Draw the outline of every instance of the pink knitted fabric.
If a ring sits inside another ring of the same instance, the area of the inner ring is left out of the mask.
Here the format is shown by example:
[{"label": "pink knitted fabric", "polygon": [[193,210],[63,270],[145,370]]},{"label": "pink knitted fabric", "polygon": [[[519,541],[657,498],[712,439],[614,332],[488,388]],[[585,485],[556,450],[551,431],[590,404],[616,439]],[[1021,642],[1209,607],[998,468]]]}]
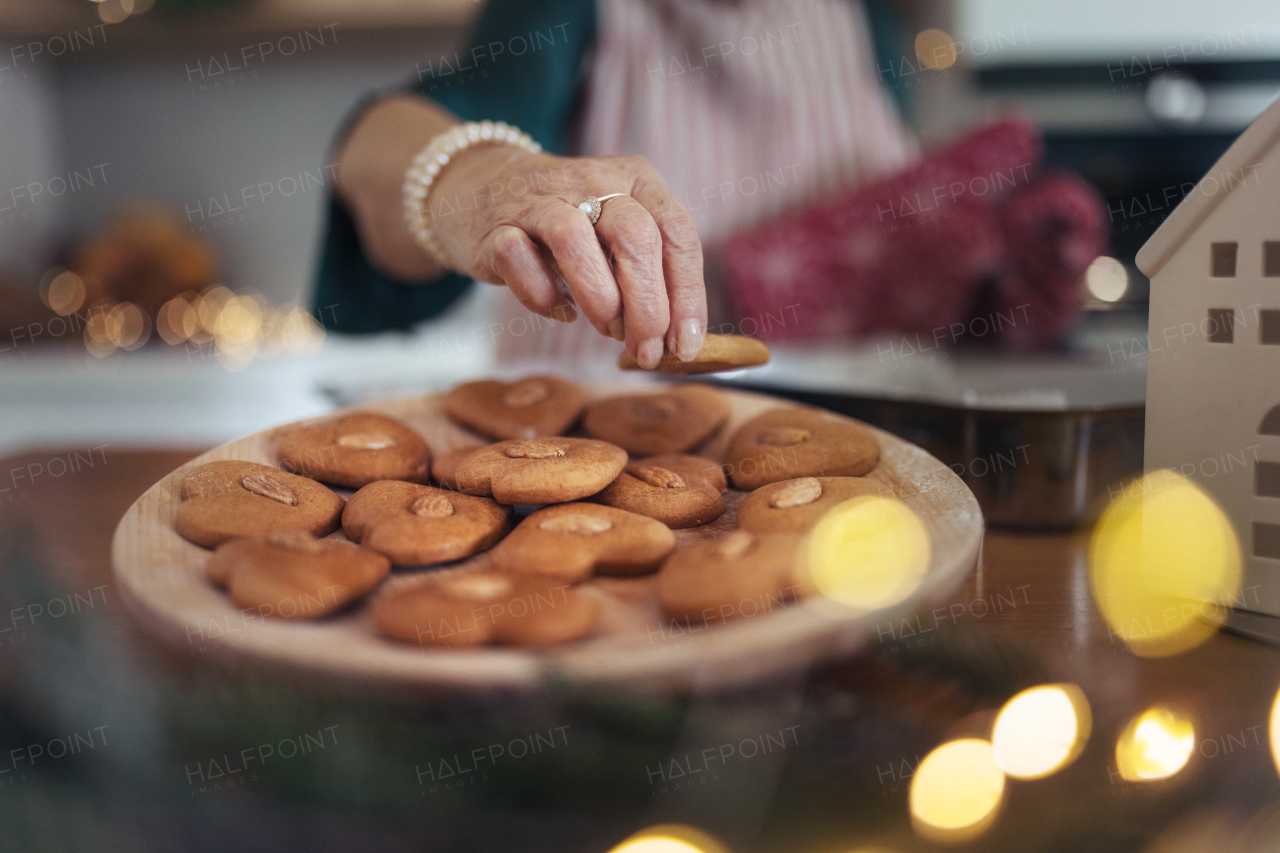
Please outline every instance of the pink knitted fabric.
[{"label": "pink knitted fabric", "polygon": [[772,340],[892,334],[933,335],[938,330],[968,323],[977,311],[1016,311],[1016,323],[1002,323],[991,341],[1018,348],[1043,348],[1060,342],[1078,316],[1077,284],[1086,266],[1106,248],[1106,225],[1101,201],[1093,190],[1072,175],[1041,176],[1042,143],[1037,129],[1022,120],[1007,119],[973,132],[947,148],[932,153],[908,169],[829,202],[740,235],[726,247],[726,267],[739,316],[761,318],[787,306],[796,323],[759,325],[761,337]]}]

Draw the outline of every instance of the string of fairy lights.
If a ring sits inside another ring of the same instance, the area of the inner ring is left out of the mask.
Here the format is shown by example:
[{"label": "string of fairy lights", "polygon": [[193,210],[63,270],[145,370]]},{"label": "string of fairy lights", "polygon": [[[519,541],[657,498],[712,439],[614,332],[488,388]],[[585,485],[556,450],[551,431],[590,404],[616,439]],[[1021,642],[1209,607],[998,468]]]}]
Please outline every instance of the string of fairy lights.
[{"label": "string of fairy lights", "polygon": [[[1175,471],[1156,471],[1129,484],[1106,510],[1093,531],[1088,561],[1090,590],[1109,631],[1140,657],[1168,657],[1184,653],[1214,637],[1239,593],[1242,576],[1241,549],[1228,518],[1204,490]],[[997,823],[1012,783],[1034,783],[1066,769],[1082,754],[1093,733],[1091,704],[1077,684],[1041,684],[1012,695],[993,718],[983,711],[955,724],[953,737],[932,750],[908,773],[907,811],[915,834],[932,842],[951,845],[973,842]],[[907,506],[895,499],[876,497],[851,500],[832,509],[809,537],[802,565],[823,606],[846,606],[863,615],[907,600],[923,584],[929,549],[928,532]],[[1157,703],[1142,709],[1116,730],[1107,769],[1111,779],[1141,785],[1177,777],[1199,754],[1207,758],[1232,748],[1213,739],[1198,740],[1192,709]],[[609,853],[729,853],[729,847],[699,828],[666,823],[643,830],[612,848]],[[1280,691],[1266,719],[1254,728],[1268,731],[1273,762],[1280,770]],[[850,846],[848,853],[892,853],[898,845]]]},{"label": "string of fairy lights", "polygon": [[227,370],[241,370],[254,360],[284,354],[305,354],[315,351],[325,339],[324,329],[314,316],[293,301],[276,307],[259,292],[247,287],[236,291],[217,283],[198,292],[188,291],[166,300],[153,316],[134,302],[98,299],[87,305],[86,283],[73,271],[53,267],[42,279],[39,295],[45,305],[62,318],[77,318],[83,325],[83,343],[89,355],[101,360],[116,353],[136,351],[155,338],[169,347],[185,347],[211,353]]},{"label": "string of fairy lights", "polygon": [[116,24],[121,23],[130,17],[144,14],[152,8],[155,0],[89,0],[96,5],[98,16],[102,22],[108,24]]}]

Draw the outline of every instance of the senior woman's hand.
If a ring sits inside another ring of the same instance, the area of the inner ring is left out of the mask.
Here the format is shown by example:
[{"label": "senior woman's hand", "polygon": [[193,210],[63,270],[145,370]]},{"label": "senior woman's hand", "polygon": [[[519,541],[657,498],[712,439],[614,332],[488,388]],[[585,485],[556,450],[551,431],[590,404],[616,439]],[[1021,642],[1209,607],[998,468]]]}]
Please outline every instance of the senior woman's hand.
[{"label": "senior woman's hand", "polygon": [[[457,270],[480,280],[508,286],[521,303],[538,314],[570,322],[575,317],[574,303],[599,332],[620,339],[642,367],[655,367],[665,346],[686,361],[700,350],[705,334],[707,313],[702,252],[695,225],[650,164],[642,157],[558,157],[505,145],[480,145],[464,150],[439,174],[429,198],[433,230]],[[339,160],[339,192],[353,212],[366,254],[375,266],[392,276],[406,281],[423,280],[439,272],[427,254],[414,243],[403,221],[400,190],[409,161],[433,136],[457,121],[427,99],[408,96],[389,99],[372,108],[353,130]],[[614,193],[627,194],[607,201],[595,227],[577,206],[586,197]]]}]

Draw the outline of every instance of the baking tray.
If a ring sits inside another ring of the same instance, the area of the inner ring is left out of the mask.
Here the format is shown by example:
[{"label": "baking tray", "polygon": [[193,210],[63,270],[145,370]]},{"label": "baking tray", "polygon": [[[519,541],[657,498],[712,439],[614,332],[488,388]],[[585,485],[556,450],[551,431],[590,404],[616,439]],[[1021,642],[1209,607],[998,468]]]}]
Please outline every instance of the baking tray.
[{"label": "baking tray", "polygon": [[1094,521],[1123,481],[1142,472],[1145,411],[1146,352],[1113,332],[1112,342],[1079,347],[1069,352],[1034,355],[960,349],[923,351],[894,340],[842,347],[773,346],[774,358],[766,367],[711,379],[714,384],[762,392],[822,407],[865,421],[921,447],[953,469],[976,496],[989,526],[1018,529],[1069,528]]}]

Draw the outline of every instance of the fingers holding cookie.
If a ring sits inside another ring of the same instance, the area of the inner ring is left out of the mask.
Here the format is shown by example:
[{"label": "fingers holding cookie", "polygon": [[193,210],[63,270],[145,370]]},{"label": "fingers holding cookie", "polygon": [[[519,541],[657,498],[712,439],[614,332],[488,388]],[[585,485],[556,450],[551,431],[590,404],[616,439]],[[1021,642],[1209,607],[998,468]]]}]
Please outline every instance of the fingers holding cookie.
[{"label": "fingers holding cookie", "polygon": [[855,422],[813,409],[793,407],[770,410],[744,423],[732,436],[725,454],[733,486],[743,490],[754,490],[769,483],[804,477],[860,477],[870,472],[878,462],[880,454],[879,441],[871,430]]},{"label": "fingers holding cookie", "polygon": [[358,412],[324,424],[287,429],[279,437],[278,452],[282,467],[315,479],[341,486],[359,488],[372,482],[391,479],[425,483],[430,474],[430,450],[421,437],[404,423],[388,416],[367,412]]},{"label": "fingers holding cookie", "polygon": [[261,464],[243,461],[217,461],[196,467],[185,475],[180,486],[180,503],[175,518],[175,529],[183,538],[205,547],[214,547],[229,539],[250,536],[264,536],[283,530],[302,530],[316,536],[324,536],[337,528],[344,506],[344,500],[328,488],[313,480]]},{"label": "fingers holding cookie", "polygon": [[568,583],[578,583],[590,577],[593,572],[622,575],[644,574],[655,570],[675,547],[675,537],[666,525],[651,518],[612,507],[589,503],[569,503],[546,507],[531,514],[490,552],[494,569],[520,575],[537,575],[556,578]]},{"label": "fingers holding cookie", "polygon": [[396,565],[412,565],[458,560],[489,548],[500,539],[510,523],[512,509],[489,499],[401,481],[380,481],[361,488],[347,502],[342,518],[343,531],[348,538],[386,556]]},{"label": "fingers holding cookie", "polygon": [[599,440],[551,436],[531,439],[504,441],[479,449],[460,463],[455,473],[460,491],[473,495],[490,495],[500,503],[509,505],[559,503],[578,500],[600,492],[621,473],[627,461],[627,452],[612,444]]},{"label": "fingers holding cookie", "polygon": [[[655,369],[670,374],[685,375],[737,370],[765,364],[770,360],[770,351],[765,344],[754,338],[738,335],[723,335],[708,333],[701,349],[690,361],[682,361],[677,355],[666,348]],[[629,353],[623,352],[618,359],[618,367],[623,370],[638,370],[643,369]]]},{"label": "fingers holding cookie", "polygon": [[764,485],[747,496],[739,507],[737,521],[739,528],[759,533],[804,533],[812,529],[827,512],[844,501],[866,495],[893,495],[889,487],[879,481],[858,477],[803,477]]},{"label": "fingers holding cookie", "polygon": [[668,392],[615,396],[592,403],[587,409],[583,419],[583,428],[588,434],[615,444],[633,454],[641,456],[684,452],[706,441],[728,420],[731,408],[721,392],[707,386],[690,384]]},{"label": "fingers holding cookie", "polygon": [[532,376],[513,382],[483,380],[461,384],[447,394],[444,401],[445,410],[450,417],[490,438],[501,440],[560,435],[574,425],[581,415],[587,399],[586,392],[576,384],[550,376]]},{"label": "fingers holding cookie", "polygon": [[317,538],[302,530],[282,530],[268,536],[232,539],[219,546],[209,558],[205,571],[212,582],[227,589],[238,607],[255,609],[259,615],[293,619],[317,618],[341,609],[368,594],[390,571],[390,560],[368,549],[337,540]]},{"label": "fingers holding cookie", "polygon": [[[721,492],[708,482],[697,463],[684,466],[698,472],[692,476],[687,476],[667,467],[655,464],[652,460],[641,460],[630,464],[616,480],[591,499],[595,502],[639,514],[659,521],[673,529],[694,527],[713,521],[725,512],[725,503]],[[715,464],[704,460],[709,466]]]}]

